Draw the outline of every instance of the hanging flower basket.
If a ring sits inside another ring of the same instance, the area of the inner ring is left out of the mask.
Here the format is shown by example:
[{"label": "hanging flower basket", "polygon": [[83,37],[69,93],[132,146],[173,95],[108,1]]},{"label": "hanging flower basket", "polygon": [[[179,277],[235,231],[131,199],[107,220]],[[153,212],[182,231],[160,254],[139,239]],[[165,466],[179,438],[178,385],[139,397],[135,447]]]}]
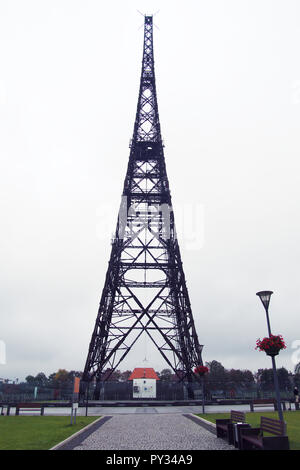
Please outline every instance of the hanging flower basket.
[{"label": "hanging flower basket", "polygon": [[279,351],[286,348],[286,346],[282,336],[280,335],[270,335],[270,337],[266,337],[262,339],[263,340],[259,339],[256,341],[256,349],[263,351],[268,355],[273,357],[279,354]]},{"label": "hanging flower basket", "polygon": [[200,375],[198,376],[203,376],[210,371],[209,370],[206,366],[198,366],[194,369],[194,373]]}]

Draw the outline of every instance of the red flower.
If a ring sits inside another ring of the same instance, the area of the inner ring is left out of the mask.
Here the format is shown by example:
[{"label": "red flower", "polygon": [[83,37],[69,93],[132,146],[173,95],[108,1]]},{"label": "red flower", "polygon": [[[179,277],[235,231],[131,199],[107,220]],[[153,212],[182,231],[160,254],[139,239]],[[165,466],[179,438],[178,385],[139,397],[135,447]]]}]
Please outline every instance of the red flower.
[{"label": "red flower", "polygon": [[194,369],[194,373],[201,375],[203,375],[209,372],[209,369],[205,366],[200,366],[202,365],[198,366]]},{"label": "red flower", "polygon": [[286,346],[282,336],[280,335],[270,335],[270,337],[266,337],[262,339],[263,340],[259,339],[256,341],[256,348],[254,349],[258,349],[261,351],[268,351],[271,349],[281,350],[286,348]]}]

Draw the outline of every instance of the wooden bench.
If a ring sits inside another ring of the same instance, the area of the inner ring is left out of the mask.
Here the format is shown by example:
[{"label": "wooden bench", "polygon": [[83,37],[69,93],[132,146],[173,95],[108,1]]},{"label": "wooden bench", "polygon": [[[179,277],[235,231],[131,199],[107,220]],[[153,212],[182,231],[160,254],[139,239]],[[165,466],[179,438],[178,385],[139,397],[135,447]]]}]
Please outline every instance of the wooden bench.
[{"label": "wooden bench", "polygon": [[[276,412],[277,408],[277,401],[274,399],[269,399],[255,399],[250,402],[250,411],[253,412],[255,407],[272,407]],[[286,406],[284,400],[281,404],[284,411],[286,410]]]},{"label": "wooden bench", "polygon": [[0,405],[1,411],[1,415],[5,415],[5,409],[6,411],[7,417],[10,413],[10,405],[7,405],[3,404],[5,405]]},{"label": "wooden bench", "polygon": [[24,411],[35,412],[39,411],[42,416],[44,415],[44,406],[38,403],[20,403],[16,405],[16,410],[15,415],[19,415],[20,413],[20,411]]},{"label": "wooden bench", "polygon": [[[289,442],[288,437],[286,434],[286,423],[276,419],[261,416],[260,424],[260,428],[247,428],[240,430],[240,446],[241,450],[252,450],[256,449],[267,450],[289,450]],[[265,436],[264,433],[272,434],[272,436]]]},{"label": "wooden bench", "polygon": [[234,429],[233,427],[234,423],[245,423],[246,417],[245,413],[240,411],[231,410],[230,414],[230,418],[224,419],[216,419],[216,433],[217,437],[223,438],[227,438],[229,444],[234,444]]},{"label": "wooden bench", "polygon": [[288,410],[291,411],[292,409],[292,404],[294,404],[294,406],[295,410],[299,410],[299,402],[295,402],[295,400],[290,400],[289,402],[289,406]]}]

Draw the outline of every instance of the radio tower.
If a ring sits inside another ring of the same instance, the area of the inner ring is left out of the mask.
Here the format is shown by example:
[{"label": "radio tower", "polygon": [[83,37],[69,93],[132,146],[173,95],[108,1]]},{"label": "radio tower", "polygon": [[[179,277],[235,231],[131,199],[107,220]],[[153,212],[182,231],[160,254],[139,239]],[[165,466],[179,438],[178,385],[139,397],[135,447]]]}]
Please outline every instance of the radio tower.
[{"label": "radio tower", "polygon": [[[132,140],[130,144],[130,154],[115,236],[112,241],[111,254],[99,308],[82,379],[83,383],[96,380],[95,399],[99,399],[101,385],[119,365],[132,349],[142,334],[147,334],[167,363],[180,380],[189,384],[197,379],[193,371],[196,365],[202,365],[201,351],[202,347],[198,342],[175,229],[174,218],[164,156],[163,145],[160,128],[156,91],[153,48],[153,29],[152,16],[145,16],[143,56],[141,77],[136,116]],[[189,398],[193,398],[192,387],[188,387]]]}]

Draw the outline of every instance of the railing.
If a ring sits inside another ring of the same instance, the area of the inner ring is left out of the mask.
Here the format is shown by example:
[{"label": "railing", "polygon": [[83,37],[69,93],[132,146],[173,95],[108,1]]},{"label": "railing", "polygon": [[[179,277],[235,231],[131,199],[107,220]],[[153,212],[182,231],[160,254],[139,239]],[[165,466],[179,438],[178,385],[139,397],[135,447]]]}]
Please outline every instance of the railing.
[{"label": "railing", "polygon": [[[14,402],[39,401],[70,401],[72,397],[72,388],[66,388],[57,389],[46,387],[35,387],[22,384],[13,385],[13,389],[7,391],[5,386],[0,386],[0,402],[12,403]],[[231,390],[214,389],[207,387],[205,391],[205,400],[212,402],[217,402],[221,400],[246,400],[275,398],[275,392],[262,390],[255,385],[250,388],[238,388]],[[99,400],[128,400],[133,399],[132,390],[132,382],[117,382],[109,381],[102,384]],[[158,381],[156,388],[156,399],[161,400],[188,400],[187,385],[178,382]],[[191,385],[194,392],[194,398],[198,400],[202,400],[202,391],[197,382]],[[292,390],[281,390],[280,395],[282,400],[291,401],[294,399]],[[90,384],[89,391],[89,400],[93,399],[95,384]]]}]

